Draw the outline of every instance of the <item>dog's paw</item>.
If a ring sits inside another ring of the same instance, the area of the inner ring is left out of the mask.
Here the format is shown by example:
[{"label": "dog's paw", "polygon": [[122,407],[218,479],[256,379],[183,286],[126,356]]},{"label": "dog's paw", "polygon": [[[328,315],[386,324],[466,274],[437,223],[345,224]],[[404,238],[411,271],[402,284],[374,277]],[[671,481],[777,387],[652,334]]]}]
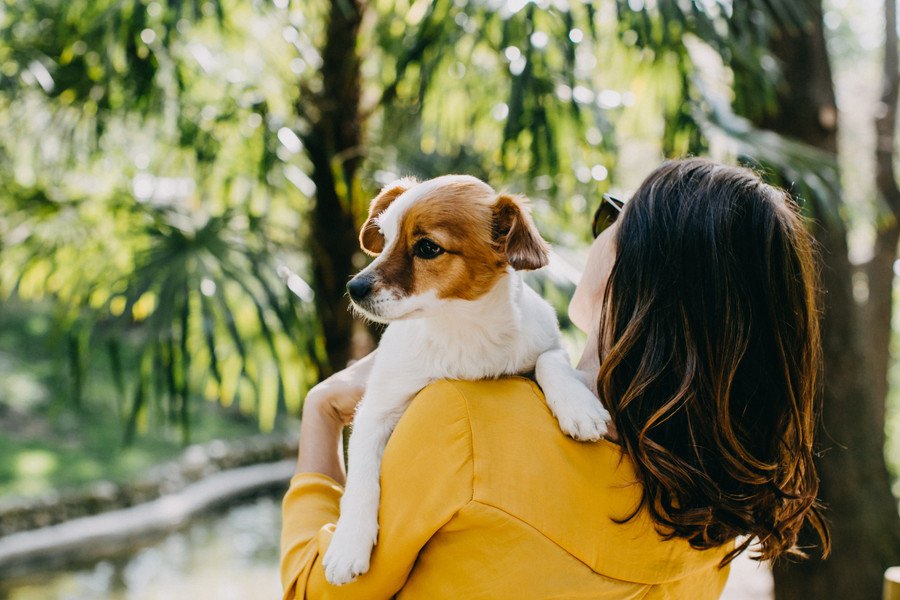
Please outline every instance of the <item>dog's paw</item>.
[{"label": "dog's paw", "polygon": [[574,383],[554,392],[556,398],[552,400],[548,397],[549,404],[563,432],[574,439],[581,441],[597,441],[607,433],[610,416],[599,400],[585,387],[578,382]]},{"label": "dog's paw", "polygon": [[363,532],[349,524],[343,524],[339,521],[328,548],[323,558],[323,563],[326,579],[333,585],[339,586],[354,581],[358,576],[368,572],[371,554],[375,542],[378,527],[372,532]]}]

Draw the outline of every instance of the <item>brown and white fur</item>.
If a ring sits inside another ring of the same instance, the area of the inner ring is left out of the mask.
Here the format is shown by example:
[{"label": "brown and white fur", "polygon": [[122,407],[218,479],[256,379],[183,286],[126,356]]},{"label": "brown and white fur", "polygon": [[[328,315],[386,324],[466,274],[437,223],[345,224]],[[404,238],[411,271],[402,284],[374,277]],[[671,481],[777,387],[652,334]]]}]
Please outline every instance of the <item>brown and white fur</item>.
[{"label": "brown and white fur", "polygon": [[[534,270],[547,265],[549,249],[532,222],[529,212],[521,198],[495,192],[490,186],[471,176],[449,175],[419,183],[407,178],[386,186],[371,204],[369,217],[359,236],[363,250],[377,258],[347,284],[355,309],[369,319],[390,324],[383,334],[364,396],[355,415],[349,446],[349,472],[337,526],[323,561],[327,580],[336,585],[347,583],[368,570],[371,551],[377,540],[381,458],[388,439],[414,395],[432,381],[448,378],[474,380],[533,371],[563,432],[578,440],[597,440],[606,433],[609,415],[570,364],[562,345],[554,310],[523,282],[516,270]],[[426,258],[435,249],[424,242],[426,238],[441,249],[435,257]]]}]

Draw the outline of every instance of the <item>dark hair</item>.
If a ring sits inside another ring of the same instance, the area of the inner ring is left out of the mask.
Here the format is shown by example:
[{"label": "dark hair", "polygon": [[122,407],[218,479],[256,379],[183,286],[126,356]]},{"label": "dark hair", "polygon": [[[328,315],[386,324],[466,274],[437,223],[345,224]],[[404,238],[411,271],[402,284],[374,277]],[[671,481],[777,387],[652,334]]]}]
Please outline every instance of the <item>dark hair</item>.
[{"label": "dark hair", "polygon": [[664,163],[645,180],[623,211],[615,243],[617,251],[601,313],[599,391],[611,414],[621,442],[633,462],[643,488],[642,506],[647,508],[664,537],[685,537],[695,549],[713,548],[742,535],[751,536],[723,559],[724,566],[757,537],[758,559],[772,559],[785,554],[804,555],[795,545],[800,527],[808,521],[819,535],[824,555],[830,550],[829,534],[817,501],[818,480],[813,461],[813,435],[819,412],[819,378],[821,351],[813,242],[789,194],[765,183],[752,170],[721,165],[702,159],[688,159]]}]

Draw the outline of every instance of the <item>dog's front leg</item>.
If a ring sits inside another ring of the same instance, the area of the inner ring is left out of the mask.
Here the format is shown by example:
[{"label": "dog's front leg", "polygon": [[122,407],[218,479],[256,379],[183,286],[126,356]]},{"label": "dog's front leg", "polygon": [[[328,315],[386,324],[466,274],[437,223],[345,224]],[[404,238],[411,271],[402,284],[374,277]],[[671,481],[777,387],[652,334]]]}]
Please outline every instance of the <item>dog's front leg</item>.
[{"label": "dog's front leg", "polygon": [[606,434],[610,415],[586,385],[584,380],[570,364],[566,352],[558,347],[546,351],[538,356],[535,367],[535,376],[545,395],[549,408],[557,419],[562,430],[572,438],[584,441],[596,441]]},{"label": "dog's front leg", "polygon": [[345,490],[340,503],[340,516],[328,549],[323,558],[326,578],[332,585],[341,585],[351,581],[368,570],[371,553],[377,539],[380,496],[380,469],[383,452],[391,433],[416,392],[427,384],[427,380],[400,382],[376,371],[370,379],[369,387],[356,413],[348,449],[349,469]]}]

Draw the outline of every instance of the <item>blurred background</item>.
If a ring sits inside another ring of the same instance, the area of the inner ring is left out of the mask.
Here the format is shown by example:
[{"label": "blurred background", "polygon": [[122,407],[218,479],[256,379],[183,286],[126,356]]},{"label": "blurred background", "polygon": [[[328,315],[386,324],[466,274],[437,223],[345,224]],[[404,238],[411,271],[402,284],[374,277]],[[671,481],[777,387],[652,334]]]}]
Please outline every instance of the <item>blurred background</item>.
[{"label": "blurred background", "polygon": [[[280,595],[277,568],[280,495],[291,472],[299,411],[307,388],[371,348],[379,332],[353,319],[343,293],[347,279],[365,264],[356,235],[373,194],[396,177],[468,173],[531,198],[537,223],[556,251],[551,267],[528,278],[557,308],[571,348],[584,341],[565,318],[565,306],[583,263],[593,211],[604,191],[626,198],[664,158],[698,154],[751,166],[792,192],[808,216],[820,249],[826,365],[819,470],[834,537],[832,558],[758,569],[746,560],[736,565],[727,598],[879,598],[884,568],[900,563],[900,376],[895,299],[900,203],[895,155],[898,70],[896,0],[5,0],[0,6],[0,599],[274,598]],[[165,499],[175,500],[175,513],[159,509]]]}]

